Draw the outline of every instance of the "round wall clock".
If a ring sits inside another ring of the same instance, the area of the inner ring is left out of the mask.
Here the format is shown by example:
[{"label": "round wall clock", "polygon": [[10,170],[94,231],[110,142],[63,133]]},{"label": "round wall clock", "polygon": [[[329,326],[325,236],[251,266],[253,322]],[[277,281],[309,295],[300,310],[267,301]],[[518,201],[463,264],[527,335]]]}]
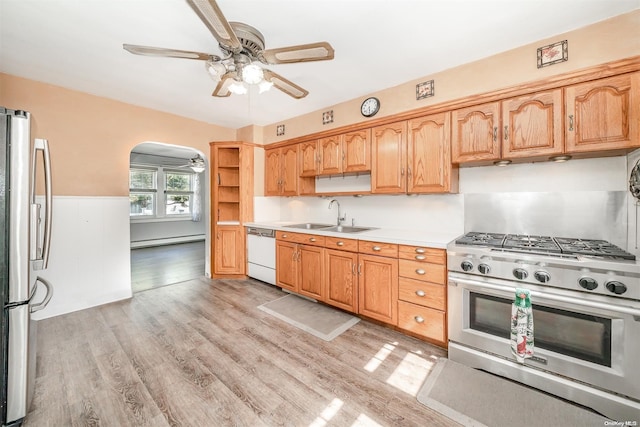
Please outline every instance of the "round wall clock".
[{"label": "round wall clock", "polygon": [[379,110],[380,106],[380,102],[377,98],[373,97],[369,97],[362,102],[361,109],[361,114],[366,117],[371,117],[375,115]]}]

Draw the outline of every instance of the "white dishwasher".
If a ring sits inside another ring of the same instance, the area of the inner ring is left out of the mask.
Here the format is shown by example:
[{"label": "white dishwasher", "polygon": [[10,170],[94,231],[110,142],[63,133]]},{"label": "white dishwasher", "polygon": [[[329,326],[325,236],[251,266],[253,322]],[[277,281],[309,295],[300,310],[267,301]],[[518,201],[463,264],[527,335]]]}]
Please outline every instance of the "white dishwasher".
[{"label": "white dishwasher", "polygon": [[275,285],[276,281],[275,269],[276,263],[276,247],[275,230],[252,227],[247,227],[248,276],[270,284]]}]

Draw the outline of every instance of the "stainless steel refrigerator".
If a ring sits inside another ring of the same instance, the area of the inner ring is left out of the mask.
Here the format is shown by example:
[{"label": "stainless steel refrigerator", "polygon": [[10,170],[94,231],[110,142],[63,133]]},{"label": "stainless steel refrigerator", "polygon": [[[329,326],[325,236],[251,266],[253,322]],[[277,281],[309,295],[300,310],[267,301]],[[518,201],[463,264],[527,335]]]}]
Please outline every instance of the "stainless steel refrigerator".
[{"label": "stainless steel refrigerator", "polygon": [[[48,142],[43,139],[31,139],[31,120],[29,112],[0,108],[0,301],[2,309],[1,328],[2,337],[0,374],[2,379],[1,400],[1,425],[20,425],[29,408],[33,394],[35,380],[36,340],[36,324],[30,314],[45,307],[51,298],[53,289],[48,281],[38,275],[47,268],[51,236],[52,204],[50,160]],[[36,288],[41,285],[46,288],[46,294],[40,302],[35,301]],[[44,182],[44,195],[36,196],[36,178]],[[37,173],[37,169],[41,169],[43,173]]]}]

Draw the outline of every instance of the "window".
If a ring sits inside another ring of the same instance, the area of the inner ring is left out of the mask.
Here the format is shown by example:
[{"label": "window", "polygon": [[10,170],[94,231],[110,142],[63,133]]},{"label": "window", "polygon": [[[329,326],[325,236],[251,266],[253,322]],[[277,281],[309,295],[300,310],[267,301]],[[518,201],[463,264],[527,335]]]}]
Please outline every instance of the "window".
[{"label": "window", "polygon": [[190,204],[193,199],[193,173],[168,171],[164,173],[165,179],[165,213],[167,216],[174,215],[191,215],[191,210]]},{"label": "window", "polygon": [[195,188],[195,173],[184,170],[173,170],[160,167],[132,166],[130,170],[130,218],[150,218],[159,219],[166,218],[191,217],[193,208],[192,204],[196,200],[194,196]]},{"label": "window", "polygon": [[150,169],[130,169],[129,181],[130,187],[130,216],[134,217],[141,216],[155,216],[157,184],[157,171]]}]

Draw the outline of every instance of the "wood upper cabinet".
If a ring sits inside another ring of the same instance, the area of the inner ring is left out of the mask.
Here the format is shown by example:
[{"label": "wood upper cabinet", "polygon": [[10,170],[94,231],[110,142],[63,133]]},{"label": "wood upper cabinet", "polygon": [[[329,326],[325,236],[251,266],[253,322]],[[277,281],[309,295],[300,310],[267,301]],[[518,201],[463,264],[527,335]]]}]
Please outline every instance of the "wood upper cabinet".
[{"label": "wood upper cabinet", "polygon": [[359,263],[358,267],[359,279],[359,296],[358,313],[393,325],[397,325],[398,317],[398,311],[397,307],[398,299],[398,259],[363,254],[359,254]]},{"label": "wood upper cabinet", "polygon": [[342,147],[343,154],[342,169],[343,173],[360,172],[371,171],[371,129],[364,129],[364,130],[348,132],[343,137]]},{"label": "wood upper cabinet", "polygon": [[265,150],[265,195],[270,196],[292,196],[298,194],[298,145],[294,145],[278,148]]},{"label": "wood upper cabinet", "polygon": [[502,101],[502,158],[506,159],[515,158],[529,158],[539,156],[547,156],[562,153],[564,148],[564,135],[562,123],[562,89],[551,90],[527,95]]},{"label": "wood upper cabinet", "polygon": [[355,131],[320,139],[318,140],[319,162],[318,175],[324,175],[361,172],[366,172],[371,170],[371,144],[370,137],[371,133],[369,129]]},{"label": "wood upper cabinet", "polygon": [[320,301],[324,301],[324,282],[323,278],[324,274],[324,253],[325,249],[321,247],[305,245],[298,245],[297,265],[298,273],[298,290],[300,294],[307,296]]},{"label": "wood upper cabinet", "polygon": [[276,285],[294,292],[298,292],[298,281],[297,244],[295,243],[276,240]]},{"label": "wood upper cabinet", "polygon": [[341,250],[325,249],[325,272],[324,279],[325,297],[324,301],[329,304],[351,312],[357,312],[358,302],[358,291],[357,270],[358,254]]},{"label": "wood upper cabinet", "polygon": [[371,177],[371,189],[372,193],[397,193],[406,191],[406,180],[405,176],[406,156],[407,149],[406,145],[407,131],[407,121],[402,121],[372,128],[371,143],[372,170]]},{"label": "wood upper cabinet", "polygon": [[565,87],[565,106],[566,110],[565,137],[566,153],[573,153],[622,149],[627,149],[640,146],[640,133],[638,116],[640,116],[640,72],[637,72]]},{"label": "wood upper cabinet", "polygon": [[215,228],[215,242],[214,244],[215,250],[213,270],[215,275],[231,275],[244,274],[245,268],[245,238],[243,226],[231,226],[217,225]]},{"label": "wood upper cabinet", "polygon": [[298,149],[300,172],[300,177],[316,176],[319,172],[319,157],[318,150],[319,142],[315,140],[314,141],[304,142],[299,144]]},{"label": "wood upper cabinet", "polygon": [[452,168],[451,157],[451,112],[446,112],[409,120],[408,125],[407,148],[407,193],[428,193],[451,192],[457,191],[458,173],[457,168]]},{"label": "wood upper cabinet", "polygon": [[500,156],[501,123],[500,116],[500,102],[489,103],[456,110],[452,111],[452,163],[459,163],[498,160]]}]

